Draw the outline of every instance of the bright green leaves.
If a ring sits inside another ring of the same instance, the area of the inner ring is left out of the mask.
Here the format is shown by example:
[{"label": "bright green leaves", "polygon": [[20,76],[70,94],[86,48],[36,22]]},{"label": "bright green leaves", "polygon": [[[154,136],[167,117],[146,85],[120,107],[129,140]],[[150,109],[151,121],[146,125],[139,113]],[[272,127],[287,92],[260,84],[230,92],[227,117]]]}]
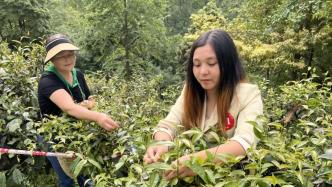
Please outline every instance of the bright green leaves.
[{"label": "bright green leaves", "polygon": [[332,149],[327,149],[329,150],[326,150],[326,152],[318,157],[325,159],[332,160]]},{"label": "bright green leaves", "polygon": [[24,174],[18,169],[14,169],[12,175],[12,177],[15,183],[18,184],[22,184],[22,183],[24,179]]},{"label": "bright green leaves", "polygon": [[4,171],[0,172],[0,186],[5,187],[6,187],[6,174],[5,176],[6,172],[2,172]]},{"label": "bright green leaves", "polygon": [[7,125],[7,127],[9,131],[10,132],[14,132],[19,129],[21,130],[20,127],[23,121],[21,120],[23,119],[18,118],[11,120]]},{"label": "bright green leaves", "polygon": [[74,166],[74,170],[73,173],[76,178],[80,173],[83,168],[87,162],[87,160],[81,160],[77,163],[78,164]]}]

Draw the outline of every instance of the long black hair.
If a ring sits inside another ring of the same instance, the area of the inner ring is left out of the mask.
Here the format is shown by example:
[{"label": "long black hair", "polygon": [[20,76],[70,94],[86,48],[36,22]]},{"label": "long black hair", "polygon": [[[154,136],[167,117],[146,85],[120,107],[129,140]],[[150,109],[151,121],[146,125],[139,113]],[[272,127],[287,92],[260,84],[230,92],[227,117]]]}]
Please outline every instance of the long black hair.
[{"label": "long black hair", "polygon": [[199,127],[202,119],[203,108],[205,93],[206,92],[195,77],[193,71],[193,58],[195,50],[200,47],[210,44],[213,48],[215,52],[219,66],[220,72],[220,83],[218,87],[218,100],[217,98],[218,123],[219,129],[223,134],[227,119],[227,112],[229,109],[237,84],[241,81],[245,81],[245,72],[237,52],[234,42],[228,33],[222,30],[211,30],[201,35],[192,45],[189,58],[187,65],[187,73],[185,89],[184,106],[184,112],[182,117],[183,123],[186,129],[189,129],[193,127]]}]

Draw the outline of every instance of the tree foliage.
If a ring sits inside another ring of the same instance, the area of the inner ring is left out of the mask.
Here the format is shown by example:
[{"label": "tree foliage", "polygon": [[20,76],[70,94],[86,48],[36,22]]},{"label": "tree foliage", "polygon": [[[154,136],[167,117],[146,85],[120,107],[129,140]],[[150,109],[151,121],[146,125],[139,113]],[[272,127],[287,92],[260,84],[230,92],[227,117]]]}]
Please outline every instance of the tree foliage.
[{"label": "tree foliage", "polygon": [[193,0],[189,1],[183,0],[170,0],[168,1],[167,2],[167,10],[165,18],[165,24],[166,26],[169,30],[170,34],[182,34],[186,33],[190,25],[190,16],[208,3],[208,0]]},{"label": "tree foliage", "polygon": [[49,14],[48,10],[46,7],[46,0],[20,0],[16,1],[8,0],[2,0],[0,3],[0,40],[7,40],[9,43],[13,40],[19,40],[23,36],[27,36],[33,39],[37,38],[42,36],[48,32],[49,24],[48,26]]},{"label": "tree foliage", "polygon": [[89,22],[90,27],[87,28],[86,36],[86,40],[82,43],[83,47],[90,56],[93,63],[98,62],[96,67],[102,68],[107,71],[127,75],[131,74],[133,69],[149,70],[155,66],[164,66],[164,63],[174,63],[175,52],[170,50],[174,44],[175,40],[169,40],[166,35],[166,29],[163,22],[163,17],[165,10],[165,3],[162,1],[148,0],[150,1],[130,0],[119,0],[111,2],[113,3],[106,7],[103,5],[107,2],[101,1],[89,1],[86,6],[89,13],[86,18]]},{"label": "tree foliage", "polygon": [[[234,20],[231,30],[236,33],[236,30],[242,32],[238,32],[237,37],[242,41],[243,57],[248,63],[248,67],[255,72],[260,72],[265,75],[264,77],[278,83],[288,80],[293,80],[301,77],[301,73],[306,72],[309,67],[315,67],[320,74],[327,72],[331,72],[330,60],[331,42],[331,3],[328,1],[311,1],[282,0],[278,1],[246,1],[241,8],[241,12],[238,17]],[[306,74],[310,76],[310,72]]]}]

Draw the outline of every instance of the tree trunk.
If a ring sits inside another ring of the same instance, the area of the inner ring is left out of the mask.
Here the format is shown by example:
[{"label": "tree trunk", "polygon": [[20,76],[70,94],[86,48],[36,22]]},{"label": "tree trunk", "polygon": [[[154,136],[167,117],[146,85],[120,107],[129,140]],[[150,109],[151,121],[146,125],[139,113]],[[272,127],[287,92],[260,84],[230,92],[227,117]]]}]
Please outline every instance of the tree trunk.
[{"label": "tree trunk", "polygon": [[[305,63],[307,66],[308,67],[312,67],[312,63],[314,51],[313,47],[309,47],[308,51],[306,52],[305,59],[304,58]],[[311,70],[308,69],[307,76],[308,79],[311,75]]]},{"label": "tree trunk", "polygon": [[21,33],[21,36],[23,36],[25,31],[25,21],[24,17],[19,17],[18,24],[19,24],[19,28]]},{"label": "tree trunk", "polygon": [[129,79],[130,77],[131,69],[130,71],[129,56],[130,49],[129,38],[128,20],[128,5],[127,0],[123,0],[124,6],[124,23],[123,27],[124,37],[123,42],[125,50],[125,75],[126,79]]},{"label": "tree trunk", "polygon": [[[307,67],[312,67],[312,64],[314,52],[314,48],[312,40],[313,40],[313,36],[312,29],[313,25],[312,21],[313,17],[312,4],[309,4],[308,11],[306,14],[304,22],[304,28],[308,30],[309,32],[309,41],[307,41],[307,50],[305,55],[304,56],[304,61]],[[308,69],[307,72],[307,77],[308,79],[311,75],[311,70]]]}]

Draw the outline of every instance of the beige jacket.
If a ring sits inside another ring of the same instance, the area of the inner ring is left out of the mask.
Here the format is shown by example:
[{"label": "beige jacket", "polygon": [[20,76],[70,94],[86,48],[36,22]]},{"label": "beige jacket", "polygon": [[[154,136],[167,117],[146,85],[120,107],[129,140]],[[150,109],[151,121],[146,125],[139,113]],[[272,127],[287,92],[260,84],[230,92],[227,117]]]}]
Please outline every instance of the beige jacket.
[{"label": "beige jacket", "polygon": [[[263,105],[260,92],[257,85],[246,83],[241,83],[237,86],[235,94],[233,98],[229,112],[234,118],[234,127],[226,131],[227,136],[230,140],[234,140],[240,143],[246,151],[250,147],[255,147],[258,141],[258,140],[254,134],[253,127],[251,124],[247,123],[247,121],[255,121],[257,116],[263,114]],[[168,133],[172,138],[177,135],[176,129],[176,125],[181,124],[182,120],[183,106],[183,100],[184,88],[181,94],[174,105],[172,106],[170,111],[166,118],[162,119],[158,124],[154,132],[161,131]],[[202,119],[202,123],[199,128],[204,132],[208,131],[212,127],[216,125],[218,121],[217,108],[215,107],[213,112],[209,119],[205,119],[206,113],[206,97],[205,99]]]}]

